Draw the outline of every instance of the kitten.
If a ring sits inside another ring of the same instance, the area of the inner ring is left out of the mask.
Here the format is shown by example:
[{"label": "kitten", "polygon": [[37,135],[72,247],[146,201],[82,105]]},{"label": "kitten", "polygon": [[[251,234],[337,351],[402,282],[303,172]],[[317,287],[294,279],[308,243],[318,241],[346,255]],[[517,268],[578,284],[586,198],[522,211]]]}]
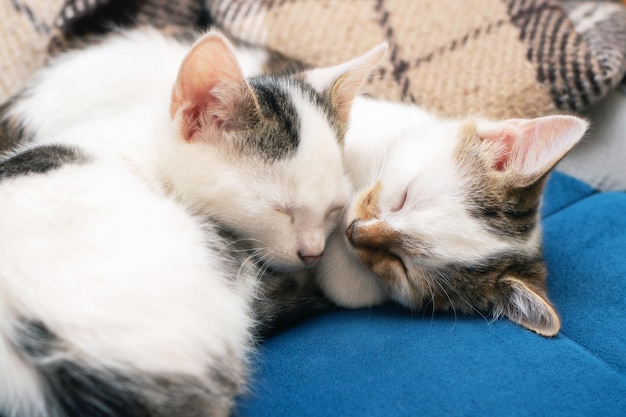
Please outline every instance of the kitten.
[{"label": "kitten", "polygon": [[[150,49],[155,33],[132,33],[62,57],[37,76],[29,90],[13,102],[7,114],[24,128],[29,140],[0,159],[0,412],[10,417],[105,416],[228,416],[235,398],[245,390],[251,353],[259,321],[290,313],[290,300],[277,300],[285,309],[265,300],[286,277],[270,274],[266,290],[265,260],[273,267],[296,269],[315,261],[323,249],[325,236],[349,194],[349,183],[342,169],[340,147],[351,101],[382,53],[384,46],[340,66],[308,71],[294,76],[245,78],[227,40],[213,31],[191,46],[164,91],[159,66],[134,83],[125,74],[137,75],[136,63],[159,53],[169,57],[167,49]],[[260,239],[260,260],[242,246],[242,236]],[[131,52],[145,52],[137,58]]]},{"label": "kitten", "polygon": [[340,150],[351,101],[384,51],[384,46],[342,66],[307,71],[292,77],[264,76],[245,78],[243,73],[260,73],[268,56],[261,50],[244,47],[234,50],[222,35],[212,32],[191,46],[186,41],[169,38],[152,29],[140,29],[112,36],[102,43],[64,55],[38,74],[25,92],[14,101],[6,116],[14,125],[25,126],[25,133],[34,143],[63,143],[98,148],[98,152],[114,153],[154,187],[174,196],[194,211],[208,216],[246,241],[263,261],[275,269],[285,271],[300,269],[317,261],[323,252],[326,238],[337,223],[338,215],[349,197],[349,182],[343,171]]},{"label": "kitten", "polygon": [[119,160],[65,145],[39,145],[17,153],[0,164],[1,235],[0,243],[0,412],[8,416],[166,416],[227,415],[234,398],[245,386],[253,320],[249,305],[259,274],[253,266],[242,266],[223,250],[233,243],[221,238],[216,227],[192,216],[179,204],[154,192]]},{"label": "kitten", "polygon": [[345,148],[346,166],[357,191],[345,213],[341,225],[329,240],[327,253],[316,269],[317,280],[326,295],[341,306],[350,307],[372,306],[390,299],[413,309],[453,310],[471,313],[491,311],[495,317],[503,316],[541,335],[553,337],[560,329],[560,319],[546,292],[546,270],[542,256],[540,218],[539,210],[543,188],[551,169],[582,138],[587,126],[586,121],[570,116],[551,116],[528,120],[507,120],[495,122],[474,118],[459,120],[440,120],[418,108],[366,99],[359,99],[354,103]]}]

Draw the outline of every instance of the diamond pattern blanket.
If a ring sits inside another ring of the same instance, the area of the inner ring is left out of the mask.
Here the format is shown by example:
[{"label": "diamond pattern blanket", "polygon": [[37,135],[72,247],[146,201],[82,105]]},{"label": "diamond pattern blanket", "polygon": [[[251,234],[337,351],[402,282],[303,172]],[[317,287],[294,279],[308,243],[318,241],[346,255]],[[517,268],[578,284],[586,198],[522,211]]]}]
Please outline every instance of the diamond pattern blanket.
[{"label": "diamond pattern blanket", "polygon": [[0,103],[22,89],[27,77],[51,56],[87,34],[98,33],[113,25],[152,24],[169,30],[188,29],[212,22],[244,40],[265,45],[312,65],[333,64],[357,55],[386,39],[390,41],[391,52],[376,74],[370,93],[389,99],[414,102],[448,117],[476,113],[491,117],[530,117],[560,111],[580,111],[603,97],[618,84],[626,71],[626,9],[618,3],[545,0],[420,0],[411,1],[397,0],[181,0],[177,2],[162,0],[0,0],[0,12],[3,17],[0,29]]}]

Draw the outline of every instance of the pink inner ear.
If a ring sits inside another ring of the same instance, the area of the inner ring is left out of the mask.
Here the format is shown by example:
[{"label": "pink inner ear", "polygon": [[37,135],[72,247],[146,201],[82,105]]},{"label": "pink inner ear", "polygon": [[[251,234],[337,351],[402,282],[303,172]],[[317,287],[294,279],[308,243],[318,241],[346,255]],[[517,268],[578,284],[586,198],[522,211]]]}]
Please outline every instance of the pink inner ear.
[{"label": "pink inner ear", "polygon": [[[235,86],[246,85],[245,79],[228,41],[221,35],[216,32],[210,32],[195,43],[191,50],[181,64],[173,90],[170,108],[170,116],[174,119],[181,108],[183,112],[180,122],[182,135],[189,141],[199,129],[200,119],[208,109],[225,110],[221,112],[225,118],[229,118],[228,109],[232,109],[231,102],[239,99],[236,92],[244,90]],[[221,128],[223,120],[215,120],[214,127]]]},{"label": "pink inner ear", "polygon": [[214,105],[221,98],[214,95],[215,88],[225,83],[245,83],[245,79],[228,41],[221,35],[215,32],[210,32],[194,44],[180,66],[172,94],[172,101],[170,109],[173,118],[180,107],[197,106],[204,108]]},{"label": "pink inner ear", "polygon": [[188,62],[183,63],[179,77],[183,101],[198,103],[203,104],[216,98],[210,93],[218,85],[225,82],[244,82],[244,77],[231,51],[223,44],[211,40],[200,46],[193,55],[188,57]]},{"label": "pink inner ear", "polygon": [[587,127],[587,123],[578,117],[556,115],[527,120],[515,119],[507,120],[496,124],[489,130],[480,134],[482,140],[493,141],[499,143],[500,148],[494,156],[494,169],[501,171],[510,171],[525,177],[534,177],[545,174],[549,170],[580,140]]},{"label": "pink inner ear", "polygon": [[497,154],[495,155],[493,168],[498,171],[505,171],[509,166],[512,158],[514,154],[514,150],[516,139],[520,134],[512,129],[512,128],[508,126],[503,128],[492,131],[482,136],[481,139],[485,141],[496,142],[499,146]]},{"label": "pink inner ear", "polygon": [[180,122],[181,129],[181,133],[183,137],[186,141],[192,141],[193,137],[197,133],[201,130],[201,124],[200,119],[202,115],[202,109],[198,106],[191,106],[183,110],[183,116]]}]

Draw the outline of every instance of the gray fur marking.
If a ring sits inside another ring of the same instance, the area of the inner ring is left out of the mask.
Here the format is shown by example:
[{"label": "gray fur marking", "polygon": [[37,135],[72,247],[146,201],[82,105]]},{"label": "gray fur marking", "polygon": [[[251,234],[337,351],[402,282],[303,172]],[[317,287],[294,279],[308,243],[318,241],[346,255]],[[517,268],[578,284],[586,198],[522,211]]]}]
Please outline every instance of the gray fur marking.
[{"label": "gray fur marking", "polygon": [[59,145],[46,145],[25,150],[15,154],[0,162],[0,180],[15,177],[32,174],[44,174],[52,170],[60,168],[64,165],[69,164],[79,164],[85,162],[87,158],[77,149],[71,147]]},{"label": "gray fur marking", "polygon": [[242,150],[252,155],[259,155],[264,159],[270,162],[291,157],[297,150],[300,141],[301,117],[298,113],[292,101],[291,96],[294,92],[300,93],[303,98],[322,113],[337,136],[338,143],[342,145],[344,132],[339,123],[337,113],[328,99],[319,94],[308,84],[295,77],[275,76],[258,76],[249,78],[250,85],[257,99],[263,118],[262,122],[243,134],[240,140]]},{"label": "gray fur marking", "polygon": [[26,130],[22,122],[9,116],[8,112],[12,106],[17,97],[15,97],[1,105],[0,106],[0,151],[7,151],[13,149],[18,145],[24,142],[27,136]]},{"label": "gray fur marking", "polygon": [[269,161],[273,161],[287,158],[295,154],[299,144],[300,118],[290,98],[286,86],[275,77],[253,77],[249,81],[259,104],[263,119],[260,125],[246,133],[242,139],[242,149],[251,150],[253,154],[257,154]]},{"label": "gray fur marking", "polygon": [[[197,417],[228,416],[233,405],[235,397],[241,392],[245,378],[235,358],[222,358],[213,369],[208,370],[206,382],[180,374],[151,374],[138,372],[129,366],[126,370],[108,369],[95,363],[86,363],[71,354],[56,355],[66,349],[64,341],[59,339],[42,321],[21,318],[15,330],[16,337],[12,345],[38,372],[45,384],[47,392],[47,407],[69,417],[73,416],[108,417]],[[30,417],[25,415],[15,417]]]}]

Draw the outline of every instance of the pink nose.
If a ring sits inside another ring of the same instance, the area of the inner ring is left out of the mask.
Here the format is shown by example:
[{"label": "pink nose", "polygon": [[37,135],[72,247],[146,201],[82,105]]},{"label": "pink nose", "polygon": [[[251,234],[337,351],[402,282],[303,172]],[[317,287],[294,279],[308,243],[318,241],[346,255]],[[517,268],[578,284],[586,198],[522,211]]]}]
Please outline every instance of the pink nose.
[{"label": "pink nose", "polygon": [[298,255],[300,259],[304,262],[307,267],[312,265],[318,261],[322,256],[322,253],[316,254],[315,255],[298,252]]}]

